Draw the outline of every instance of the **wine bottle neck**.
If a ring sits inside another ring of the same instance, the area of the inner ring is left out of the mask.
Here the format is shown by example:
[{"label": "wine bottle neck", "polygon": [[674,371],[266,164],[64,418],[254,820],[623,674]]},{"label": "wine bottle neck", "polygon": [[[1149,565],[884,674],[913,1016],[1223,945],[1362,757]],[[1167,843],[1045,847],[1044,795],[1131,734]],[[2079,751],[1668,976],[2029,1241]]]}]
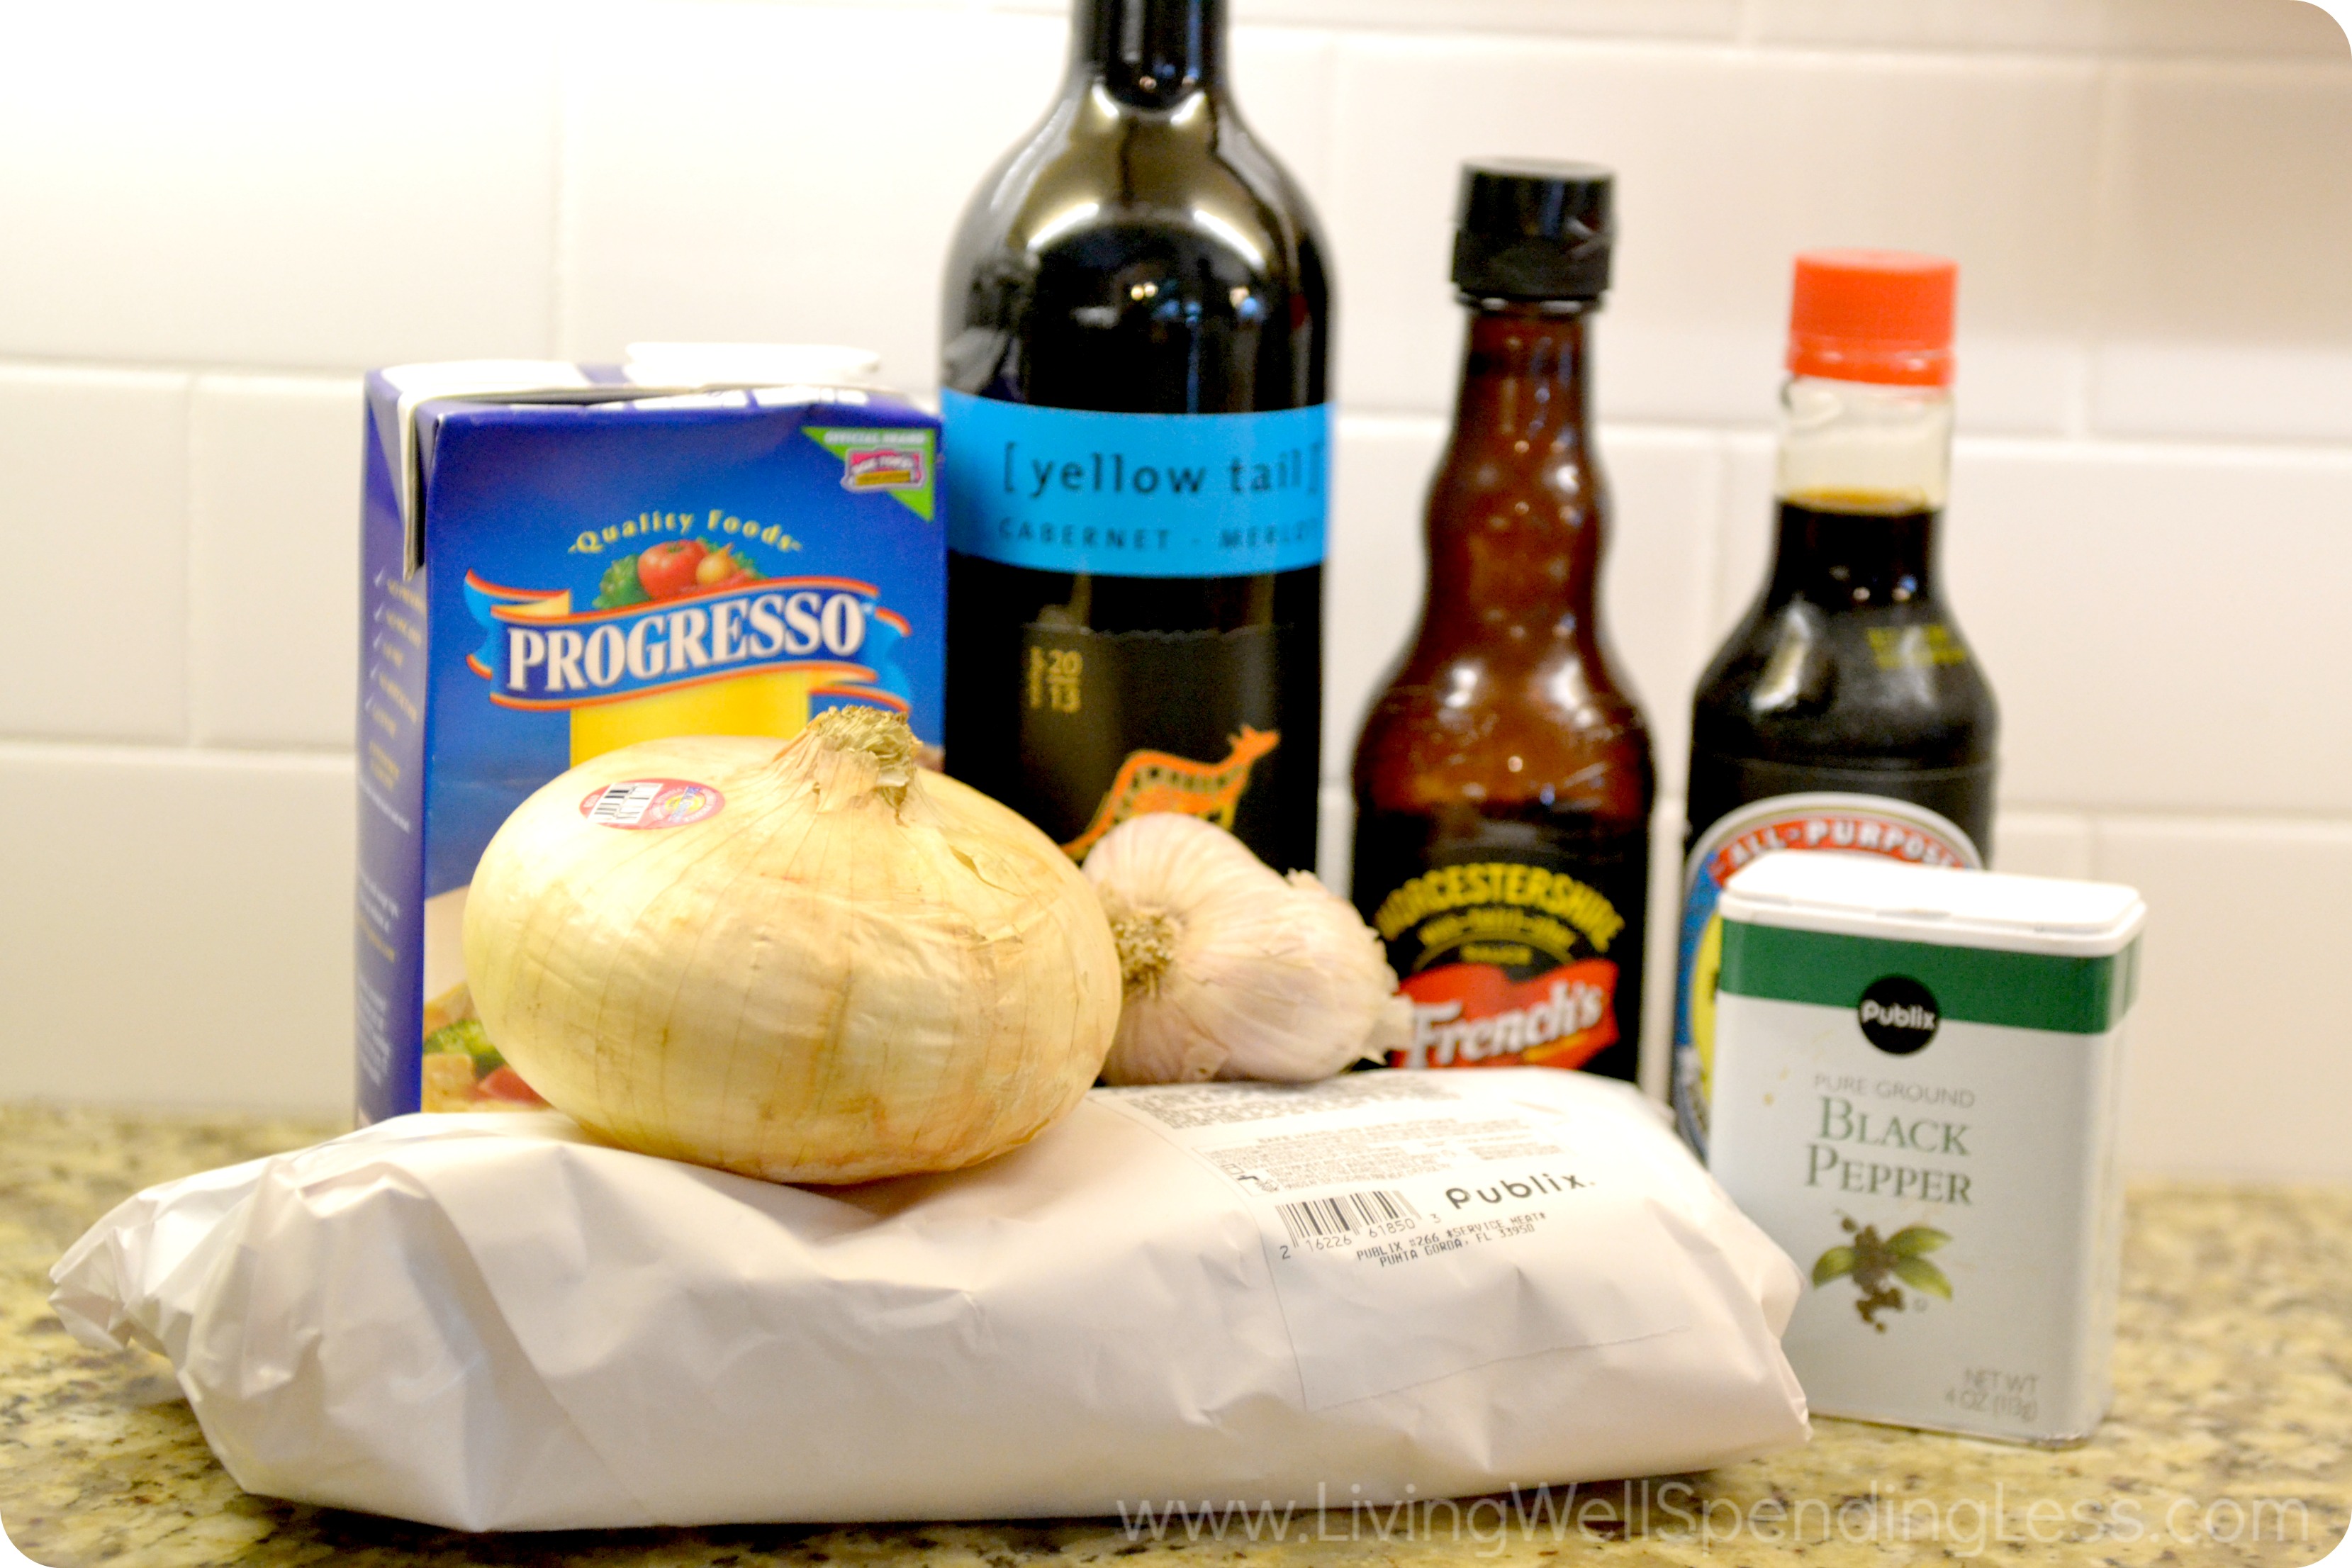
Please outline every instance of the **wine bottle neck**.
[{"label": "wine bottle neck", "polygon": [[1078,71],[1104,86],[1116,100],[1141,108],[1165,110],[1194,92],[1223,87],[1226,0],[1077,0],[1073,12],[1075,63]]}]

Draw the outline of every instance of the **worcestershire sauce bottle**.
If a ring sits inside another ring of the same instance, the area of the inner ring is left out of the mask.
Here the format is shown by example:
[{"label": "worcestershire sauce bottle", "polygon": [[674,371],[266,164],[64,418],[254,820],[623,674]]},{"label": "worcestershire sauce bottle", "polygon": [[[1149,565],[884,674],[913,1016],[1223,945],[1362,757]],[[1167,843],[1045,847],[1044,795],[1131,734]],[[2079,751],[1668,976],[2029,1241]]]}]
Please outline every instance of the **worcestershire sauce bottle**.
[{"label": "worcestershire sauce bottle", "polygon": [[1705,1152],[1723,881],[1759,855],[1790,849],[1867,853],[1925,865],[1981,868],[1990,849],[1997,716],[1992,692],[1937,590],[1935,547],[1949,473],[1955,264],[1940,258],[1891,252],[1827,251],[1798,258],[1777,475],[1778,546],[1764,589],[1704,674],[1695,701],[1676,1005],[1673,1096],[1684,1136]]},{"label": "worcestershire sauce bottle", "polygon": [[1465,169],[1452,278],[1471,316],[1455,422],[1427,503],[1428,588],[1417,635],[1369,715],[1355,754],[1354,902],[1381,936],[1413,1007],[1413,1036],[1391,1065],[1423,1068],[1540,1063],[1635,1078],[1654,773],[1645,723],[1615,672],[1597,614],[1597,580],[1607,523],[1608,496],[1587,432],[1587,326],[1607,286],[1612,235],[1610,173],[1587,164],[1492,164]]},{"label": "worcestershire sauce bottle", "polygon": [[948,771],[1025,814],[1076,858],[1128,816],[1173,810],[1219,822],[1276,868],[1312,868],[1316,849],[1324,549],[1330,423],[1325,398],[1329,308],[1320,238],[1297,187],[1244,126],[1224,85],[1224,0],[1076,0],[1072,65],[1062,99],[975,195],[952,247],[944,299],[943,473],[950,556],[945,744]]}]

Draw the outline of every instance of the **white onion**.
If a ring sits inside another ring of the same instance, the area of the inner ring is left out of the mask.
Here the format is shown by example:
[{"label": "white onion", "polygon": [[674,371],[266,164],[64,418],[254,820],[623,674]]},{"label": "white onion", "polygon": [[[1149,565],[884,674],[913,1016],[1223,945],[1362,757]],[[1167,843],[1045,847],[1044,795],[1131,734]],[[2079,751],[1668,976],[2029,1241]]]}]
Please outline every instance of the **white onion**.
[{"label": "white onion", "polygon": [[[473,997],[489,1039],[548,1101],[620,1145],[775,1180],[839,1184],[972,1164],[1027,1141],[1073,1107],[1096,1077],[1111,1039],[1119,999],[1118,963],[1107,922],[1086,880],[1045,836],[1006,807],[949,778],[917,769],[905,721],[865,708],[824,713],[792,742],[732,736],[647,741],[592,759],[537,791],[503,826],[482,857],[467,903],[464,941]],[[625,827],[592,821],[583,806],[613,784],[667,780],[706,786],[723,805],[682,826]]]}]

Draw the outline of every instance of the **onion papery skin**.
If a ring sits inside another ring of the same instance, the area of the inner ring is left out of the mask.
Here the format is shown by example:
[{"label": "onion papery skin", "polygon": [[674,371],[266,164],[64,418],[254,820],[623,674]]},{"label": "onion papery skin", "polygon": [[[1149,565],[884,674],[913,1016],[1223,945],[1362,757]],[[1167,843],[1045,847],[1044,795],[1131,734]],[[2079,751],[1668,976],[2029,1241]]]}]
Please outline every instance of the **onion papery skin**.
[{"label": "onion papery skin", "polygon": [[[549,783],[516,810],[483,854],[467,900],[463,937],[471,991],[488,1037],[541,1095],[597,1135],[631,1149],[780,1182],[839,1184],[963,1167],[1022,1144],[1071,1110],[1095,1079],[1113,1037],[1121,991],[1118,957],[1095,893],[1058,847],[1016,813],[956,781],[835,743],[815,728],[787,742],[747,736],[653,740],[598,756]],[[715,816],[673,827],[621,830],[587,820],[581,802],[604,785],[636,779],[677,779],[715,786],[726,801]]]}]

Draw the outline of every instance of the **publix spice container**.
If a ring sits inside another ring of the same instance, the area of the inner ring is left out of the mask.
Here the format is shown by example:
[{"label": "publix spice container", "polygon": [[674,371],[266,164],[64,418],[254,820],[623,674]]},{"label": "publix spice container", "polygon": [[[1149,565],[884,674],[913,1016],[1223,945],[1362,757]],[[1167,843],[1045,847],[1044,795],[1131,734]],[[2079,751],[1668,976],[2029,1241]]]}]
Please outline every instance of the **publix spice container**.
[{"label": "publix spice container", "polygon": [[1908,866],[1871,858],[1826,854],[1766,856],[1725,886],[1710,1167],[1728,1193],[1811,1277],[1783,1342],[1815,1413],[2053,1445],[2087,1438],[2106,1410],[2122,1216],[2115,1155],[2122,1038],[2134,992],[2144,903],[2129,887]]}]

